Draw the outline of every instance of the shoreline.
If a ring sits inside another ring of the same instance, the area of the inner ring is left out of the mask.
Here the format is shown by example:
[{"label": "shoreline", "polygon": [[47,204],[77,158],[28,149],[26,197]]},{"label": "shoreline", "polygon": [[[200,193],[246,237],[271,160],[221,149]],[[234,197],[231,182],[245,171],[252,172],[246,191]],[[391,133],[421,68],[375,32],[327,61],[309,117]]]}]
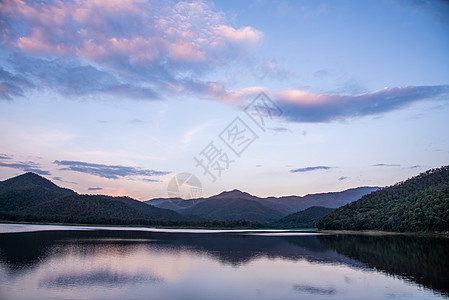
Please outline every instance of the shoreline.
[{"label": "shoreline", "polygon": [[[316,228],[272,228],[268,227],[264,228],[234,227],[199,227],[177,226],[154,226],[132,225],[91,224],[59,223],[35,222],[15,222],[4,220],[0,220],[0,225],[12,225],[49,226],[54,228],[58,227],[58,229],[47,229],[50,230],[72,230],[70,227],[74,228],[73,230],[128,230],[130,231],[140,229],[139,231],[162,231],[166,230],[182,232],[189,231],[213,233],[214,232],[231,232],[249,232],[253,231],[258,232],[290,232],[295,231],[308,232],[320,234],[341,235],[355,235],[378,236],[396,236],[400,235],[409,236],[432,236],[449,238],[449,231],[439,232],[392,232],[376,230],[364,230],[360,231],[352,230],[320,230]],[[0,233],[9,233],[0,231]],[[69,228],[59,228],[61,227],[67,227]],[[39,230],[31,230],[34,231],[41,231]]]}]

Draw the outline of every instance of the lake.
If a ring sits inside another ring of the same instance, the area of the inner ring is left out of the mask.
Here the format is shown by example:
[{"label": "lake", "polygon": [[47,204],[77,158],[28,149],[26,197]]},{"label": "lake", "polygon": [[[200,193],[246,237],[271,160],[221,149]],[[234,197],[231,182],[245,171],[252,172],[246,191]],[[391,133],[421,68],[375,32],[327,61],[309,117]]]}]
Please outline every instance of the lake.
[{"label": "lake", "polygon": [[449,299],[449,238],[397,235],[374,236],[360,235],[326,235],[303,231],[225,231],[177,230],[125,228],[16,225],[0,224],[0,300],[24,299],[28,300],[53,299],[227,299]]}]

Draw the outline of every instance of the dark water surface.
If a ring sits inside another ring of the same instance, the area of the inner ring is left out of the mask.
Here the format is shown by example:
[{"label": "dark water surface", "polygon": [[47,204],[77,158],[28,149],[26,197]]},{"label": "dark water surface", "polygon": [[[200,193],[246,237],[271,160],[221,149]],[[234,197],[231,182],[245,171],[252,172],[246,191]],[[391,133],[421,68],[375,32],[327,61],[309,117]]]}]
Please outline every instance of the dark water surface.
[{"label": "dark water surface", "polygon": [[296,235],[277,233],[224,232],[220,233],[189,233],[99,230],[71,231],[59,230],[0,234],[0,300],[25,299],[29,300],[50,299],[252,299],[449,299],[449,239],[434,237],[329,235]]}]

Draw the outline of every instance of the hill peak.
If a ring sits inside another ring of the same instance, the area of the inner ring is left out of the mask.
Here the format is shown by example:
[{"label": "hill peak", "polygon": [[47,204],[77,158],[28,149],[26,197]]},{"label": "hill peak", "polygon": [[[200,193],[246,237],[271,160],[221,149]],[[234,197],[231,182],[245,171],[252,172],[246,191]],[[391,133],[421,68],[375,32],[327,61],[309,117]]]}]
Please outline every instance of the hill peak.
[{"label": "hill peak", "polygon": [[3,190],[20,188],[24,188],[38,186],[43,187],[49,189],[62,191],[66,192],[75,193],[68,189],[62,188],[58,186],[51,181],[35,173],[31,172],[28,172],[17,176],[0,182],[0,189]]},{"label": "hill peak", "polygon": [[209,197],[211,199],[244,199],[251,200],[258,199],[258,197],[252,195],[246,192],[241,191],[237,189],[233,189],[235,190],[220,192],[222,193]]}]

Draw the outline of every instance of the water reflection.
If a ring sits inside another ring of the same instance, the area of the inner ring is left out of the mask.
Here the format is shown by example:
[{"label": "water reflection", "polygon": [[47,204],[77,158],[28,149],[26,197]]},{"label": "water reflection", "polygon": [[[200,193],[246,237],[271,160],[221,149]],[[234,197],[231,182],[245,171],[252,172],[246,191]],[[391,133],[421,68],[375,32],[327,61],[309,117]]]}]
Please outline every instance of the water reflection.
[{"label": "water reflection", "polygon": [[374,236],[352,235],[341,235],[337,236],[318,236],[319,241],[324,245],[335,250],[339,253],[366,264],[368,266],[386,272],[391,275],[397,275],[428,287],[445,295],[449,295],[449,240],[446,238],[440,238],[425,236],[418,237],[414,236]]},{"label": "water reflection", "polygon": [[446,297],[449,271],[448,240],[443,239],[394,236],[386,237],[348,236],[271,236],[226,233],[218,234],[196,234],[120,231],[51,231],[7,234],[0,235],[0,299],[242,299],[298,299],[304,297],[312,299],[359,299],[361,294],[374,299],[400,298],[414,296],[420,299],[432,299]]},{"label": "water reflection", "polygon": [[131,275],[112,272],[108,270],[100,270],[89,273],[81,274],[64,274],[54,277],[50,277],[40,282],[39,287],[54,288],[73,286],[95,286],[116,287],[121,285],[138,284],[145,282],[159,282],[163,279],[153,276],[149,276],[145,274],[138,275]]}]

